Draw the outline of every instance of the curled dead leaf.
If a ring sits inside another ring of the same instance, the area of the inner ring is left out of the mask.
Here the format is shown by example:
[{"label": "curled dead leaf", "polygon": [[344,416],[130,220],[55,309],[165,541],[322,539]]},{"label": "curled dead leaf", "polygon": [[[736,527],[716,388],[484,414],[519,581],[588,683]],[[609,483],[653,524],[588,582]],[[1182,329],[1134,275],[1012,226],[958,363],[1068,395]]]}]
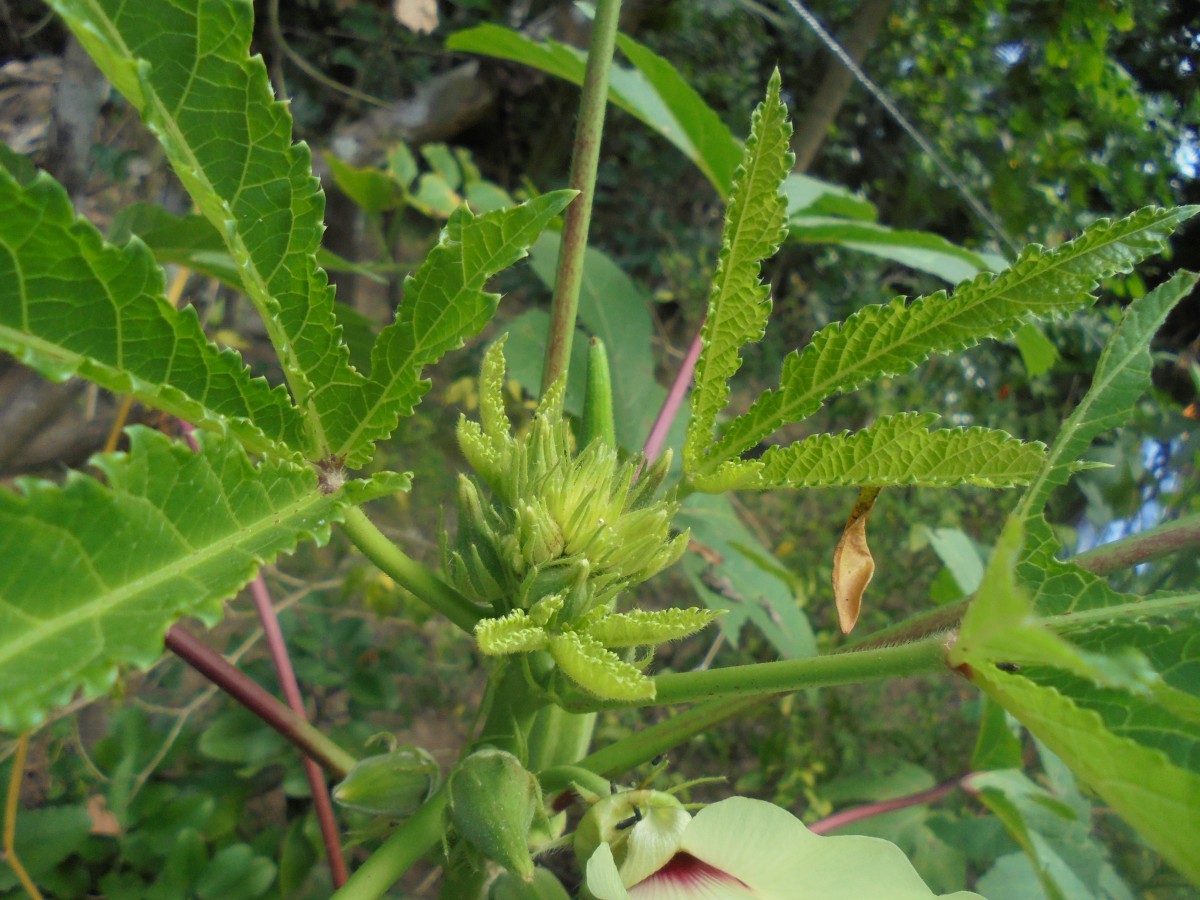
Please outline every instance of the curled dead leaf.
[{"label": "curled dead leaf", "polygon": [[90,833],[96,835],[118,837],[123,833],[116,815],[108,809],[105,797],[101,795],[92,795],[87,802],[87,812],[90,822]]},{"label": "curled dead leaf", "polygon": [[832,578],[839,624],[843,633],[848,634],[854,627],[859,615],[863,595],[874,573],[875,565],[866,539],[866,524],[875,501],[881,489],[868,487],[861,490],[835,550]]}]

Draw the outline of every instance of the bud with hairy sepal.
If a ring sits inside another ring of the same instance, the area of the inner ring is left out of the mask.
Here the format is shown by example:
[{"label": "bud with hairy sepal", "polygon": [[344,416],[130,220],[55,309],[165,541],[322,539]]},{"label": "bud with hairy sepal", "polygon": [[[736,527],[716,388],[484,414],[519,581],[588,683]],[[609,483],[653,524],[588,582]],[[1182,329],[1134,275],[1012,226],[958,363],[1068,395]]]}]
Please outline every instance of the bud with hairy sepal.
[{"label": "bud with hairy sepal", "polygon": [[513,754],[493,748],[484,748],[474,752],[461,761],[448,780],[449,814],[456,830],[482,854],[528,882],[534,877],[534,866],[529,847],[529,834],[536,815],[543,812],[540,787],[534,775],[526,770]]},{"label": "bud with hairy sepal", "polygon": [[368,814],[404,818],[414,813],[428,800],[440,781],[440,771],[436,760],[424,749],[411,745],[403,745],[388,753],[365,758],[354,765],[347,775],[332,791],[333,798],[341,807]]},{"label": "bud with hairy sepal", "polygon": [[630,509],[635,510],[645,507],[655,502],[655,496],[663,485],[670,471],[674,452],[668,447],[654,462],[643,468],[630,495],[628,503]]}]

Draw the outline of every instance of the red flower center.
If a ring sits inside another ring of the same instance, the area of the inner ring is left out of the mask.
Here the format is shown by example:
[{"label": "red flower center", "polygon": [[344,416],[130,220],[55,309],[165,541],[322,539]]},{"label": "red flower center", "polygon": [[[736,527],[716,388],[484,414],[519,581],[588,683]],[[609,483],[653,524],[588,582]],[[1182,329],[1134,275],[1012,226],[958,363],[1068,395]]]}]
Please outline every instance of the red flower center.
[{"label": "red flower center", "polygon": [[736,886],[749,890],[749,885],[727,872],[717,868],[685,852],[677,852],[668,863],[641,883],[648,886],[653,884],[692,888],[703,888],[719,886]]}]

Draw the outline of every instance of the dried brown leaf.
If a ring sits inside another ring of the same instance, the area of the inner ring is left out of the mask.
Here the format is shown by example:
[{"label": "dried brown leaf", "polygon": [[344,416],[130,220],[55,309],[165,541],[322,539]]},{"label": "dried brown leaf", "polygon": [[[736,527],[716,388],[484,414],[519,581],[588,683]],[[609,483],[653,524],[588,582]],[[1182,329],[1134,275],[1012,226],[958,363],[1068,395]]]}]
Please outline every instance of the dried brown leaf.
[{"label": "dried brown leaf", "polygon": [[437,0],[394,0],[393,7],[394,18],[411,31],[421,34],[431,33],[438,27],[438,17]]},{"label": "dried brown leaf", "polygon": [[869,516],[880,488],[863,488],[848,519],[835,551],[833,567],[833,585],[839,622],[842,632],[847,634],[853,629],[859,616],[863,595],[874,573],[875,564],[867,542],[866,527]]},{"label": "dried brown leaf", "polygon": [[92,795],[87,802],[87,812],[90,822],[90,834],[114,837],[119,837],[122,833],[121,827],[117,818],[107,807],[105,796],[100,795]]}]

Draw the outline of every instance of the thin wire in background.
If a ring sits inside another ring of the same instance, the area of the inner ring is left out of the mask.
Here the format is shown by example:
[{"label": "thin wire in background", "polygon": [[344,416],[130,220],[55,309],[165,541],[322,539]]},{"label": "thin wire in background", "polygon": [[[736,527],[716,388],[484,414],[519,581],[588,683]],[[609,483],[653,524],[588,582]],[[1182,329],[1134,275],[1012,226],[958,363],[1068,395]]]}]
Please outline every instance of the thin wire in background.
[{"label": "thin wire in background", "polygon": [[996,217],[949,165],[944,158],[900,110],[887,93],[872,80],[845,50],[837,40],[807,8],[800,0],[787,0],[788,4],[850,72],[861,85],[876,99],[903,130],[929,158],[960,194],[971,208],[1015,255],[1020,248],[1007,233]]}]

